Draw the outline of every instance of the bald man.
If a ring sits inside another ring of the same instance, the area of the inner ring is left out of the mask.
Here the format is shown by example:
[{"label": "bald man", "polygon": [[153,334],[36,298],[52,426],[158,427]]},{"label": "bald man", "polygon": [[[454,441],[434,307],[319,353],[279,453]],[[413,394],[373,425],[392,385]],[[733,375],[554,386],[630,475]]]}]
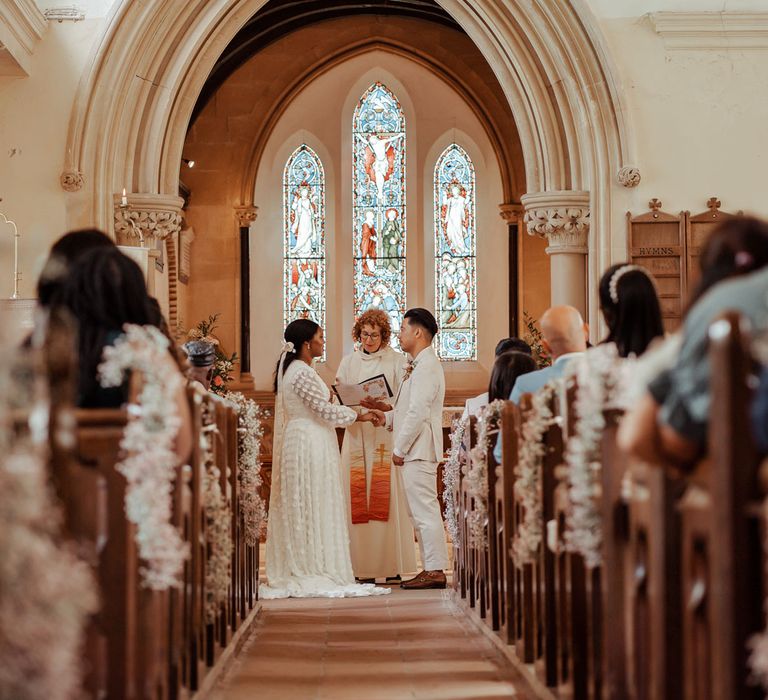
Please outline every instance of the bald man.
[{"label": "bald man", "polygon": [[[579,356],[587,350],[588,327],[578,310],[571,306],[555,306],[548,309],[540,319],[543,346],[552,358],[552,364],[548,367],[519,376],[515,382],[509,399],[517,404],[524,394],[536,392],[549,382],[562,376],[569,361]],[[494,450],[494,456],[499,464],[502,460],[500,435]]]},{"label": "bald man", "polygon": [[547,310],[540,319],[543,346],[552,359],[552,365],[543,369],[522,375],[515,382],[510,397],[513,402],[518,403],[523,394],[536,392],[550,381],[560,377],[569,361],[583,353],[587,349],[588,328],[577,309],[571,306],[554,306]]}]

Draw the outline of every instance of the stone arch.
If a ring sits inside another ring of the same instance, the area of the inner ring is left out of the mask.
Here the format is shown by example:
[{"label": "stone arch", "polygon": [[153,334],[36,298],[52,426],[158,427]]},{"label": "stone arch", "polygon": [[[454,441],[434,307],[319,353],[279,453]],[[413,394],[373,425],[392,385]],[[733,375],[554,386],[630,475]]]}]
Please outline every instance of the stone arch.
[{"label": "stone arch", "polygon": [[[585,240],[571,250],[590,251],[590,286],[610,257],[611,188],[618,169],[634,160],[625,116],[610,60],[597,24],[583,0],[560,0],[535,4],[520,0],[501,4],[491,0],[437,0],[478,46],[493,70],[512,108],[522,146],[525,167],[529,231],[544,235],[563,234],[557,223],[576,209],[580,212],[568,222]],[[236,33],[266,0],[167,0],[162,3],[123,2],[114,6],[101,41],[96,44],[90,70],[83,76],[71,118],[62,184],[77,194],[70,209],[70,225],[88,223],[113,230],[115,196],[125,186],[130,192],[156,197],[160,203],[175,197],[184,139],[194,105],[211,68]],[[597,312],[595,289],[590,289],[590,311]],[[547,211],[559,214],[542,224]]]}]

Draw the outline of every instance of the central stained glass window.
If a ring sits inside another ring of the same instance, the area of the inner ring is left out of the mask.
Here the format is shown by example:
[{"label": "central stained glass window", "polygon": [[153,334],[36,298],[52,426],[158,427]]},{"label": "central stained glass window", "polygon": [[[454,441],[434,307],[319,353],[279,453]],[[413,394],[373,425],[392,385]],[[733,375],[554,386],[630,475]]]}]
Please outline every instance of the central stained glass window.
[{"label": "central stained glass window", "polygon": [[371,308],[383,309],[389,315],[393,331],[392,344],[397,347],[397,335],[405,312],[406,294],[406,138],[405,119],[401,105],[393,93],[383,83],[377,82],[368,88],[359,101],[353,116],[353,215],[354,317]]}]

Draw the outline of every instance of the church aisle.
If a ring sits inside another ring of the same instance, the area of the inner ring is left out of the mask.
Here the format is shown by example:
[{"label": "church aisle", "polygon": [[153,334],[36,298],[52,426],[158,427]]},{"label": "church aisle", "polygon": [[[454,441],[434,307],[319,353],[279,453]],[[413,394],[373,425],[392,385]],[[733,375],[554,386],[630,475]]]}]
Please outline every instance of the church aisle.
[{"label": "church aisle", "polygon": [[418,700],[487,700],[534,697],[518,673],[483,634],[449,601],[447,591],[404,591],[398,588],[385,598],[277,600],[265,602],[262,613],[235,663],[211,700],[345,700],[411,699]]}]

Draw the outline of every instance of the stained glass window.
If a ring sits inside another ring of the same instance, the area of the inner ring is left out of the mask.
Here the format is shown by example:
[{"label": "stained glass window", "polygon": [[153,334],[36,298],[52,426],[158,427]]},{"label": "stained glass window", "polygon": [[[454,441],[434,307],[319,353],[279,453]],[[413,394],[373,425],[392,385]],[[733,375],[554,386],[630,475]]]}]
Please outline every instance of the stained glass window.
[{"label": "stained glass window", "polygon": [[405,309],[406,291],[406,168],[405,118],[401,106],[394,94],[383,84],[376,82],[361,97],[353,115],[353,247],[354,269],[354,309],[355,317],[369,308],[380,308],[389,314],[393,330],[393,345],[397,344],[396,335],[399,330]]},{"label": "stained glass window", "polygon": [[475,173],[470,157],[463,148],[454,143],[445,149],[436,163],[434,175],[435,271],[435,302],[440,330],[438,337],[438,356],[444,360],[475,360],[477,356],[476,297]]},{"label": "stained glass window", "polygon": [[283,173],[284,282],[284,321],[286,325],[297,318],[309,318],[325,329],[325,288],[326,270],[325,247],[325,177],[321,161],[312,149],[303,143],[289,158]]}]

